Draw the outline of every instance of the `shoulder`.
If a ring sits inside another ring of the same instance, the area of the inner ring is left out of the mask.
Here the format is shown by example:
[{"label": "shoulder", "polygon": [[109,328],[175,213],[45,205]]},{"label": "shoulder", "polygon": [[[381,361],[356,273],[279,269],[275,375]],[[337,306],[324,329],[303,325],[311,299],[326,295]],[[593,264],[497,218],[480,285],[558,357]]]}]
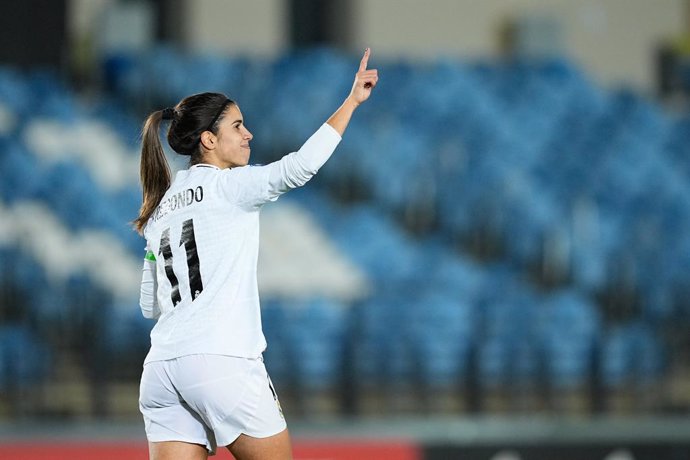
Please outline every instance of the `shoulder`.
[{"label": "shoulder", "polygon": [[265,166],[259,165],[249,165],[245,166],[222,170],[223,179],[221,181],[224,190],[229,199],[237,203],[243,207],[254,207],[257,201],[261,201],[266,192],[269,181],[270,173],[271,169],[270,165]]},{"label": "shoulder", "polygon": [[224,169],[219,172],[225,180],[248,184],[253,181],[261,179],[264,175],[268,173],[266,166],[260,165],[246,165],[246,166]]}]

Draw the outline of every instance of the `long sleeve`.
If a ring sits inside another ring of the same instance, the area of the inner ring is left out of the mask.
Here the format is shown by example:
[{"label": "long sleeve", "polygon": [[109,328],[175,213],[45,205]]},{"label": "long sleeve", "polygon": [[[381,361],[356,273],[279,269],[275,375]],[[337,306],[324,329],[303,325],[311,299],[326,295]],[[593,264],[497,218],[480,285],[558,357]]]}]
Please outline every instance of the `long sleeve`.
[{"label": "long sleeve", "polygon": [[287,155],[272,165],[269,176],[269,193],[278,195],[294,188],[304,185],[310,178],[314,176],[330,157],[341,140],[340,135],[329,124],[323,124],[319,130],[307,140],[303,146],[296,152]]},{"label": "long sleeve", "polygon": [[156,295],[157,291],[156,270],[156,263],[152,253],[148,252],[144,261],[142,269],[142,277],[140,293],[140,307],[144,317],[150,319],[157,319],[160,315],[160,310],[157,301]]},{"label": "long sleeve", "polygon": [[291,153],[272,163],[262,166],[249,166],[227,170],[224,186],[229,198],[236,201],[246,208],[258,207],[267,202],[274,201],[282,194],[290,190],[303,185],[318,172],[321,167],[330,157],[342,139],[335,129],[325,122],[302,146],[298,151]]}]

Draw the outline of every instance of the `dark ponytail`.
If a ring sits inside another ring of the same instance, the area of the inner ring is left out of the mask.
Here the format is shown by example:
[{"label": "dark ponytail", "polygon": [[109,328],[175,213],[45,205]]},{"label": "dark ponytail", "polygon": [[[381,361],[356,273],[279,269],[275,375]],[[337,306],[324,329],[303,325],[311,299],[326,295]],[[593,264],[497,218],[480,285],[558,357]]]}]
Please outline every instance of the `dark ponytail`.
[{"label": "dark ponytail", "polygon": [[163,117],[163,111],[155,111],[146,119],[142,133],[142,145],[140,165],[140,179],[142,187],[143,202],[138,216],[133,223],[135,229],[141,234],[146,224],[160,202],[171,183],[171,175],[170,168],[160,141],[159,132],[161,121]]}]

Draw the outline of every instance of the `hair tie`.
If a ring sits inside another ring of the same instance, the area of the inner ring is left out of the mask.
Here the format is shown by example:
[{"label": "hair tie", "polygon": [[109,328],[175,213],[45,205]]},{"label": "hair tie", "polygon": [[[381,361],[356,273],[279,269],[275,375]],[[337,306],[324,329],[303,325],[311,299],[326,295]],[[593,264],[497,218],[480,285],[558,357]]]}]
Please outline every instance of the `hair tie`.
[{"label": "hair tie", "polygon": [[175,110],[169,107],[162,110],[162,119],[165,120],[170,120],[174,119],[175,114]]}]

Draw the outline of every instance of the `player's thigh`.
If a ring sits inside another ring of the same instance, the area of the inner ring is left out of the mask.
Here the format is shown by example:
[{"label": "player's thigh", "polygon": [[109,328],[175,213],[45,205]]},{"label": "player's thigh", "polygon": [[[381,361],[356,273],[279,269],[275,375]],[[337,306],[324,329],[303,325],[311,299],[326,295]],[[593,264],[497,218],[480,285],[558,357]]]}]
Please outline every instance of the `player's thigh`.
[{"label": "player's thigh", "polygon": [[292,451],[290,438],[288,430],[286,429],[275,435],[263,438],[252,437],[244,434],[240,435],[236,440],[227,447],[237,460],[292,460]]},{"label": "player's thigh", "polygon": [[149,442],[149,456],[150,460],[207,460],[208,456],[208,452],[205,446],[178,441],[164,441],[162,442]]}]

